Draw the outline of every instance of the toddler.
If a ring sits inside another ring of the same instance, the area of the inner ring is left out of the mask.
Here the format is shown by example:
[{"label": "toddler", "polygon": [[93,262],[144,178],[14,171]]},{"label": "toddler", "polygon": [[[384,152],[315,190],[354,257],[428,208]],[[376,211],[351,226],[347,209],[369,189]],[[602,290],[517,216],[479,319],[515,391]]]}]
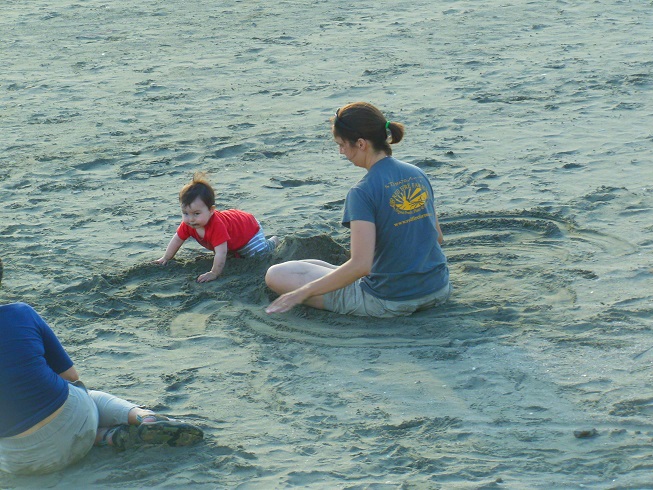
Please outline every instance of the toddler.
[{"label": "toddler", "polygon": [[154,263],[164,265],[173,258],[186,239],[193,237],[199,244],[215,253],[213,264],[211,270],[199,276],[196,280],[201,283],[215,280],[221,273],[224,267],[228,252],[233,252],[236,256],[249,257],[271,253],[279,242],[276,236],[266,239],[260,224],[252,214],[236,209],[218,211],[215,207],[215,194],[204,173],[196,172],[191,183],[183,187],[179,195],[182,214],[182,222],[167,247],[164,255]]}]

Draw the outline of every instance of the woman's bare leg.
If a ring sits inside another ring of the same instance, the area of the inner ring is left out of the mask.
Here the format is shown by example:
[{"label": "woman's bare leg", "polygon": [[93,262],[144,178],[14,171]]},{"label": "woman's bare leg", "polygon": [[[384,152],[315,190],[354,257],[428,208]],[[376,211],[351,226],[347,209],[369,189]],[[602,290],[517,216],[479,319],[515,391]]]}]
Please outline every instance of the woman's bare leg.
[{"label": "woman's bare leg", "polygon": [[[323,261],[312,259],[306,260],[290,261],[275,265],[270,267],[266,273],[265,280],[268,287],[280,295],[292,291],[326,275],[338,267]],[[324,309],[323,296],[314,296],[305,301],[304,304],[319,309]]]},{"label": "woman's bare leg", "polygon": [[329,263],[328,262],[317,259],[305,259],[300,261],[301,262],[317,265],[327,268],[331,269],[335,269],[340,267]]}]

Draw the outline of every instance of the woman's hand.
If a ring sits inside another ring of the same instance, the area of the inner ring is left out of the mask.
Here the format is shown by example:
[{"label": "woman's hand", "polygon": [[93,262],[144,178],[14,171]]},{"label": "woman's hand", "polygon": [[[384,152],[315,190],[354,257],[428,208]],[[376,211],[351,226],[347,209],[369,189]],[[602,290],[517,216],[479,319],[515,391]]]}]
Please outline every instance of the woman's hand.
[{"label": "woman's hand", "polygon": [[302,288],[298,288],[297,290],[291,291],[280,296],[269,305],[266,309],[266,313],[283,313],[288,311],[295,306],[304,302],[309,297],[308,293]]}]

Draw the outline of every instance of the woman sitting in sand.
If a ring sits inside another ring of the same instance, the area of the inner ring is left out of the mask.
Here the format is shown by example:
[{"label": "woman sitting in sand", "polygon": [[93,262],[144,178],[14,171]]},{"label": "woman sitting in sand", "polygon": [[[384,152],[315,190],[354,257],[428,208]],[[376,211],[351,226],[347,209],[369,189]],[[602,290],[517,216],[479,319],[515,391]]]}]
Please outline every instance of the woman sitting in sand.
[{"label": "woman sitting in sand", "polygon": [[387,121],[383,114],[370,103],[356,102],[338,109],[332,121],[332,132],[341,154],[358,167],[364,168],[368,173],[349,191],[346,199],[342,224],[351,229],[351,258],[339,267],[320,260],[303,260],[286,262],[269,267],[266,276],[266,284],[281,296],[268,306],[267,313],[284,313],[299,303],[343,314],[377,317],[391,317],[409,315],[415,311],[433,307],[447,300],[452,291],[446,259],[440,247],[443,238],[435,211],[433,190],[426,175],[421,169],[393,158],[390,144],[400,143],[405,133],[401,123]]},{"label": "woman sitting in sand", "polygon": [[[106,393],[86,389],[80,380],[72,361],[51,329],[32,307],[23,303],[0,305],[0,470],[15,474],[40,474],[58,471],[84,457],[93,445],[108,445],[123,450],[134,444],[144,443],[165,444],[172,446],[185,446],[203,439],[203,430],[190,424],[173,420]],[[2,279],[2,264],[0,260],[0,283]]]}]

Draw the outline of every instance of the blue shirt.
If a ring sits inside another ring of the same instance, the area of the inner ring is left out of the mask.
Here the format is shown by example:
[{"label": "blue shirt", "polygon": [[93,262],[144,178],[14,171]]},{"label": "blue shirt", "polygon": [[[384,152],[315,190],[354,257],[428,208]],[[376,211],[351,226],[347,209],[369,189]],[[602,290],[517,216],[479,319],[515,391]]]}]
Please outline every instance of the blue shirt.
[{"label": "blue shirt", "polygon": [[404,301],[419,298],[433,293],[448,284],[449,274],[445,256],[438,242],[433,190],[426,174],[419,168],[391,157],[386,157],[374,164],[365,175],[349,192],[346,199],[342,224],[349,227],[351,221],[358,220],[372,222],[376,228],[376,242],[371,273],[362,279],[362,287],[373,296],[392,301]]},{"label": "blue shirt", "polygon": [[0,306],[0,437],[9,437],[25,431],[50,415],[63,405],[68,396],[68,382],[58,375],[73,366],[72,361],[51,329],[32,307],[22,302]]}]

